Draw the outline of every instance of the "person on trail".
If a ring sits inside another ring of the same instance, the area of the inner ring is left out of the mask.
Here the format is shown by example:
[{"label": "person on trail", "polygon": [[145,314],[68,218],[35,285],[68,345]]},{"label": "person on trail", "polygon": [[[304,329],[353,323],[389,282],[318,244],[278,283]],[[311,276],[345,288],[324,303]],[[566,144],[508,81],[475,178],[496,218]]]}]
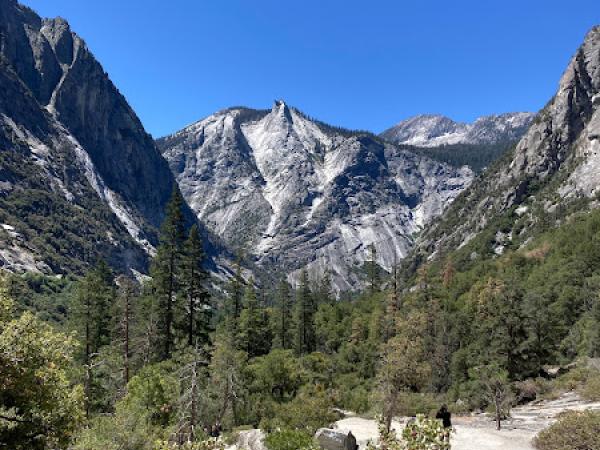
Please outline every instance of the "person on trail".
[{"label": "person on trail", "polygon": [[447,406],[444,403],[439,410],[436,415],[436,419],[441,420],[444,428],[444,439],[449,441],[452,426],[451,419],[451,414],[448,410]]},{"label": "person on trail", "polygon": [[436,419],[440,419],[444,428],[450,428],[452,427],[451,420],[451,414],[448,410],[446,405],[444,403],[439,410],[436,415]]},{"label": "person on trail", "polygon": [[220,424],[217,423],[217,424],[212,425],[210,433],[210,436],[214,438],[218,438],[220,435]]}]

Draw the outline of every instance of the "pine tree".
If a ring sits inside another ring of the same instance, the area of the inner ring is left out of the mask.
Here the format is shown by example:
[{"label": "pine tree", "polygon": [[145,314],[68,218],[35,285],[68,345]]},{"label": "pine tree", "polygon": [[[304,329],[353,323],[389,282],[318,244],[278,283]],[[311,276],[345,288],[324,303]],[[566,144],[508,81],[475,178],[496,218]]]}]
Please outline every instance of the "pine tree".
[{"label": "pine tree", "polygon": [[256,291],[251,280],[246,288],[244,299],[244,306],[240,315],[239,323],[238,348],[245,351],[250,358],[266,354],[270,349],[270,342],[268,318],[266,317],[264,309],[260,307],[257,297]]},{"label": "pine tree", "polygon": [[318,289],[318,300],[316,306],[318,309],[319,304],[330,304],[335,301],[335,297],[332,293],[332,286],[331,273],[329,269],[326,269],[322,277],[319,282]]},{"label": "pine tree", "polygon": [[279,284],[277,291],[277,297],[276,308],[273,327],[275,331],[274,347],[285,349],[289,349],[293,347],[292,326],[292,299],[290,289],[290,285],[283,279]]},{"label": "pine tree", "polygon": [[181,267],[181,283],[182,293],[186,299],[185,312],[181,321],[181,327],[187,338],[187,342],[189,346],[203,345],[208,343],[208,339],[210,323],[210,297],[205,285],[208,279],[208,274],[203,267],[205,256],[197,225],[194,224],[190,230],[189,235],[183,246],[183,251]]},{"label": "pine tree", "polygon": [[296,331],[296,340],[295,349],[297,354],[302,354],[309,353],[315,350],[316,338],[315,334],[314,317],[315,311],[312,294],[310,290],[308,276],[306,270],[301,270],[299,286],[296,293],[297,294],[295,315]]},{"label": "pine tree", "polygon": [[226,329],[232,338],[235,338],[238,332],[238,323],[243,304],[244,286],[244,280],[241,274],[241,268],[240,257],[236,263],[236,270],[227,287],[228,294],[227,303],[225,310],[226,315],[225,320]]},{"label": "pine tree", "polygon": [[94,368],[99,364],[96,360],[100,349],[111,343],[111,306],[114,302],[115,294],[115,287],[113,275],[107,264],[100,260],[93,269],[88,272],[78,284],[73,313],[75,326],[82,336],[83,344],[83,364],[85,368],[85,378],[84,382],[85,394],[85,407],[86,417],[89,418],[91,410],[95,408],[93,404],[100,396],[94,378]]},{"label": "pine tree", "polygon": [[369,259],[365,261],[366,272],[368,280],[369,287],[369,291],[371,295],[377,292],[379,292],[380,288],[379,271],[379,267],[377,263],[377,254],[376,249],[374,244],[369,245]]},{"label": "pine tree", "polygon": [[135,304],[139,294],[139,290],[135,281],[125,276],[121,276],[116,280],[119,287],[119,293],[117,301],[117,310],[115,316],[117,320],[117,341],[121,342],[123,361],[123,377],[124,387],[129,382],[131,365],[132,349],[131,341],[133,326],[133,313],[135,309]]},{"label": "pine tree", "polygon": [[173,329],[175,303],[179,283],[178,274],[181,261],[182,248],[184,239],[184,229],[183,200],[176,186],[167,207],[165,219],[161,227],[160,242],[156,255],[152,262],[151,274],[159,312],[159,339],[158,360],[168,359],[171,355],[174,342]]},{"label": "pine tree", "polygon": [[387,298],[387,301],[385,305],[385,313],[383,319],[383,340],[386,341],[390,339],[395,333],[396,318],[401,307],[400,293],[398,272],[396,263],[394,264],[392,272],[391,284]]}]

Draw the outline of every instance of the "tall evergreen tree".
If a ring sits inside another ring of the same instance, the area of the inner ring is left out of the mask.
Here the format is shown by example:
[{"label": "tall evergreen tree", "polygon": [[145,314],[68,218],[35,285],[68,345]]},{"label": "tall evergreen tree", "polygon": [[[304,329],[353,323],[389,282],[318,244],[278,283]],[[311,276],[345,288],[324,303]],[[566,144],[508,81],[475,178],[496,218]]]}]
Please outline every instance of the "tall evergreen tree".
[{"label": "tall evergreen tree", "polygon": [[175,304],[179,285],[178,274],[181,260],[185,229],[183,210],[183,200],[176,186],[166,209],[166,216],[160,231],[160,243],[157,249],[157,253],[152,262],[150,274],[153,280],[153,286],[156,297],[159,314],[159,343],[160,347],[157,352],[159,360],[168,359],[171,355],[174,342],[173,329]]},{"label": "tall evergreen tree", "polygon": [[379,292],[380,288],[379,269],[377,262],[377,254],[376,249],[374,244],[369,245],[369,259],[365,261],[365,265],[366,273],[368,280],[369,293],[373,294]]},{"label": "tall evergreen tree", "polygon": [[330,304],[335,301],[335,297],[332,292],[332,287],[331,272],[327,268],[319,281],[318,287],[318,291],[316,306],[318,309],[319,304]]},{"label": "tall evergreen tree", "polygon": [[185,311],[181,321],[181,327],[185,334],[189,346],[203,345],[208,343],[210,320],[210,299],[206,285],[208,274],[203,267],[205,256],[197,225],[191,227],[188,237],[183,246],[183,251],[181,267],[181,288],[186,300]]},{"label": "tall evergreen tree", "polygon": [[84,386],[85,390],[85,407],[86,417],[89,418],[91,412],[94,407],[94,403],[101,395],[94,379],[94,369],[97,365],[96,358],[101,348],[111,343],[111,306],[114,302],[115,294],[115,285],[113,275],[109,267],[104,261],[100,260],[78,283],[77,292],[73,309],[73,317],[75,325],[81,335],[84,344],[82,357],[85,370]]},{"label": "tall evergreen tree", "polygon": [[235,337],[238,332],[238,321],[243,307],[244,285],[244,280],[241,274],[241,268],[240,257],[236,263],[236,270],[233,276],[230,280],[227,289],[228,293],[227,300],[227,304],[225,310],[226,317],[225,318],[225,325],[231,337]]},{"label": "tall evergreen tree", "polygon": [[117,299],[115,319],[117,320],[116,335],[116,341],[120,343],[122,348],[123,368],[123,384],[126,386],[130,379],[132,350],[132,346],[133,316],[139,293],[138,285],[131,279],[125,276],[121,276],[116,280],[119,287],[119,294]]},{"label": "tall evergreen tree", "polygon": [[266,354],[270,349],[271,344],[270,340],[268,319],[263,308],[259,304],[252,279],[246,288],[244,299],[244,306],[240,315],[239,323],[238,348],[245,351],[250,358]]},{"label": "tall evergreen tree", "polygon": [[296,294],[295,322],[296,326],[296,338],[295,349],[297,354],[302,354],[309,353],[315,350],[315,346],[316,342],[315,335],[314,317],[315,311],[313,297],[309,284],[308,275],[306,270],[301,270],[299,285]]},{"label": "tall evergreen tree", "polygon": [[292,324],[293,320],[292,315],[292,299],[290,286],[288,282],[284,280],[281,280],[278,286],[273,328],[275,330],[274,343],[273,342],[274,347],[285,349],[290,349],[293,345]]}]

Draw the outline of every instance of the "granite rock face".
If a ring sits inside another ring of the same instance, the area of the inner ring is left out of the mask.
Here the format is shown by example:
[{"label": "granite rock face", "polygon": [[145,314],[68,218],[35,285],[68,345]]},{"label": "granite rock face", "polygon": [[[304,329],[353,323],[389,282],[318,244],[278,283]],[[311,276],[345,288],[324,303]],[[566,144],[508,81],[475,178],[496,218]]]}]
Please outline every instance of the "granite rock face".
[{"label": "granite rock face", "polygon": [[[540,220],[541,215],[551,213],[554,221],[561,221],[570,204],[576,201],[589,207],[597,207],[594,197],[600,185],[600,75],[600,27],[596,26],[588,33],[582,45],[575,53],[560,80],[557,93],[539,113],[527,132],[521,139],[512,153],[499,164],[482,174],[448,210],[441,219],[423,235],[419,247],[431,256],[441,251],[463,245],[474,237],[494,219],[503,215],[521,223],[518,233],[525,233]],[[511,237],[513,232],[505,229],[502,234]],[[494,251],[500,252],[500,245]]]},{"label": "granite rock face", "polygon": [[[80,268],[77,259],[91,261],[100,255],[120,268],[134,267],[142,270],[156,240],[156,228],[162,221],[165,206],[175,182],[169,168],[137,117],[84,43],[63,19],[42,19],[30,9],[12,0],[0,0],[0,200],[3,204],[0,221],[14,228],[24,239],[1,242],[0,262],[5,268],[50,271]],[[33,204],[35,197],[40,197],[41,206]],[[20,263],[18,254],[24,255]],[[53,240],[65,240],[56,244]]]},{"label": "granite rock face", "polygon": [[411,250],[415,235],[445,208],[471,181],[472,173],[468,168],[456,169],[429,159],[368,134],[338,129],[313,120],[281,101],[276,101],[271,110],[260,111],[241,108],[235,108],[219,112],[159,141],[158,145],[169,163],[184,196],[201,221],[234,248],[242,249],[253,257],[258,266],[295,278],[300,268],[307,268],[314,278],[329,270],[335,289],[344,290],[360,287],[359,267],[368,256],[370,244],[375,246],[379,265],[388,270]]}]

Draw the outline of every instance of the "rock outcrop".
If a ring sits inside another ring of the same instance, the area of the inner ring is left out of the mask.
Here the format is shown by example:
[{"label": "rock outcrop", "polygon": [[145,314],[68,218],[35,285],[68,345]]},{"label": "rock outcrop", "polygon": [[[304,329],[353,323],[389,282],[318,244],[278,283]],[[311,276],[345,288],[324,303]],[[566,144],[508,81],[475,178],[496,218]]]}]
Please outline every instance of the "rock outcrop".
[{"label": "rock outcrop", "polygon": [[445,208],[472,180],[472,172],[467,168],[455,169],[382,140],[370,134],[337,129],[311,119],[279,100],[271,110],[260,111],[243,108],[234,108],[216,113],[172,135],[158,140],[158,144],[169,163],[184,196],[201,221],[233,247],[243,249],[253,257],[258,266],[294,278],[300,268],[307,268],[314,278],[329,270],[335,289],[346,290],[361,286],[360,265],[369,256],[369,245],[375,246],[378,265],[388,270],[411,250],[415,235]]},{"label": "rock outcrop", "polygon": [[[501,217],[505,218],[503,229],[496,231],[497,241],[526,240],[529,231],[543,221],[560,222],[572,211],[571,204],[578,211],[585,207],[598,207],[594,199],[600,186],[600,142],[598,138],[600,126],[600,27],[594,27],[587,35],[582,46],[578,49],[561,78],[557,93],[539,113],[531,126],[512,152],[479,177],[474,182],[447,211],[438,223],[423,235],[419,250],[430,256],[442,251],[463,246],[489,225]],[[502,242],[492,242],[496,252],[501,252]]]},{"label": "rock outcrop", "polygon": [[156,228],[162,221],[165,205],[175,184],[169,168],[137,117],[84,43],[63,19],[42,19],[30,9],[12,0],[0,0],[0,222],[14,228],[20,239],[5,235],[0,245],[0,266],[12,270],[26,269],[57,272],[79,269],[101,256],[120,269],[131,267],[142,270],[156,240]]}]

